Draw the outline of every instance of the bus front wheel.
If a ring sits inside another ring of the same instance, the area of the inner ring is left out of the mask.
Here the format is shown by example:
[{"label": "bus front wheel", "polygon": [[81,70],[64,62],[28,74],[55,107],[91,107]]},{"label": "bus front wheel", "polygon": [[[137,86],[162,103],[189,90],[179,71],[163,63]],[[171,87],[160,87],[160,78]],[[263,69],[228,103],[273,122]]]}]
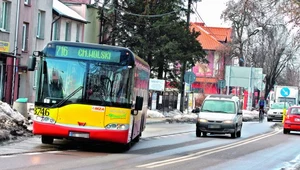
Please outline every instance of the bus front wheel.
[{"label": "bus front wheel", "polygon": [[43,144],[53,144],[54,138],[49,136],[43,136],[42,134],[41,140]]}]

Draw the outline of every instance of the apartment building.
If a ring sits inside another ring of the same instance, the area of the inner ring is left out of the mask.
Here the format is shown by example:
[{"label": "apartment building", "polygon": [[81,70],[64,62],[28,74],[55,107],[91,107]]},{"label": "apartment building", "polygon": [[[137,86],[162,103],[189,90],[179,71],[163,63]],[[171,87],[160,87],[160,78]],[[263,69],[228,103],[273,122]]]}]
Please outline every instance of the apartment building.
[{"label": "apartment building", "polygon": [[32,51],[41,50],[50,39],[50,33],[47,28],[51,28],[52,16],[52,0],[0,0],[0,74],[0,94],[1,100],[10,103],[20,97],[25,97],[32,101],[34,100],[34,91],[35,85],[34,76],[35,72],[27,72],[27,61],[29,56],[34,52]]}]

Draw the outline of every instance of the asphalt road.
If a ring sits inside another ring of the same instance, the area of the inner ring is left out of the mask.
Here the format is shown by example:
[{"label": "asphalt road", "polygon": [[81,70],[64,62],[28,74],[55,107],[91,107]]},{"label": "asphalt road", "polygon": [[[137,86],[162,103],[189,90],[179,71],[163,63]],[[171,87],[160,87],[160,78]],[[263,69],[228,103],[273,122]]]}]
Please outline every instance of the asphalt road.
[{"label": "asphalt road", "polygon": [[[55,141],[54,145],[41,145],[38,137],[33,138],[22,142],[9,145],[0,148],[0,169],[59,169],[169,169],[176,169],[180,170],[185,169],[210,169],[214,170],[225,169],[233,170],[238,169],[282,169],[280,168],[290,169],[297,165],[300,161],[299,134],[283,135],[281,129],[274,129],[270,127],[275,123],[266,122],[262,123],[252,122],[244,122],[241,138],[232,139],[227,135],[211,135],[207,137],[196,138],[195,133],[195,124],[154,124],[148,125],[140,142],[135,144],[130,151],[122,153],[118,152],[115,146],[110,144],[102,144],[62,141]],[[14,152],[7,152],[14,149],[17,150]]]}]

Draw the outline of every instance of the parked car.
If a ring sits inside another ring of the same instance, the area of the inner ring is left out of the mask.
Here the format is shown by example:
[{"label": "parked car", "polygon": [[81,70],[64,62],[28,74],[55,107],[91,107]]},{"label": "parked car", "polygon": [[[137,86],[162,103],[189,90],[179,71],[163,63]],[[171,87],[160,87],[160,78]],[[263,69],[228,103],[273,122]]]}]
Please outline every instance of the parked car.
[{"label": "parked car", "polygon": [[230,95],[208,95],[205,99],[201,107],[198,117],[196,125],[196,137],[206,136],[208,132],[209,133],[218,134],[231,134],[231,138],[241,137],[242,121],[242,113],[239,106],[240,104],[238,97]]},{"label": "parked car", "polygon": [[300,106],[292,106],[288,109],[287,114],[285,118],[284,123],[283,133],[286,134],[290,133],[290,131],[300,131]]},{"label": "parked car", "polygon": [[287,109],[291,106],[291,104],[287,102],[280,102],[276,103],[273,103],[267,113],[267,120],[269,121],[278,120],[282,120],[283,116],[283,110],[284,108]]}]

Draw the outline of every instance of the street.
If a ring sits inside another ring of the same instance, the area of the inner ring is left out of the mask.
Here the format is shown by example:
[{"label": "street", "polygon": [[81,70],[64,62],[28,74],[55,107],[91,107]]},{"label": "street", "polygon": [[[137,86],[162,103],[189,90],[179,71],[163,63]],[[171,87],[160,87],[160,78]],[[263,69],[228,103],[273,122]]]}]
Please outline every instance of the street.
[{"label": "street", "polygon": [[121,153],[115,151],[114,145],[108,144],[90,144],[79,142],[56,140],[54,145],[41,145],[39,135],[22,142],[1,146],[0,151],[0,161],[1,169],[105,169],[207,169],[272,169],[291,168],[300,162],[300,149],[298,145],[299,134],[284,135],[280,128],[270,128],[275,122],[265,122],[264,123],[252,122],[244,122],[242,132],[242,138],[231,139],[228,135],[210,135],[198,139],[195,135],[195,124],[167,124],[163,123],[157,124],[148,124],[140,142],[135,144],[128,152]]}]

